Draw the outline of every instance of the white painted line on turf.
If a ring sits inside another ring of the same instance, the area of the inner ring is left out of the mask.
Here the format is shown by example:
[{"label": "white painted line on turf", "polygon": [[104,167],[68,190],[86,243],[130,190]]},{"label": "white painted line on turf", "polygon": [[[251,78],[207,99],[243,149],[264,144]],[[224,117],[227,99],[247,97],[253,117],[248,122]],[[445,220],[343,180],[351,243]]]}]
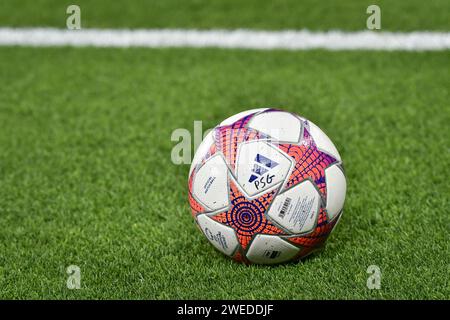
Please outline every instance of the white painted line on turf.
[{"label": "white painted line on turf", "polygon": [[306,30],[292,31],[220,30],[149,29],[128,30],[124,29],[93,29],[71,30],[48,28],[0,28],[0,46],[67,46],[122,47],[148,47],[152,48],[173,47],[188,47],[201,48],[205,47],[222,48],[253,49],[267,50],[274,49],[303,50],[315,49],[338,50],[402,50],[413,51],[436,50],[450,50],[450,32],[434,32],[422,31],[405,33],[399,32],[380,32],[366,31],[350,32],[338,31],[316,32]]}]

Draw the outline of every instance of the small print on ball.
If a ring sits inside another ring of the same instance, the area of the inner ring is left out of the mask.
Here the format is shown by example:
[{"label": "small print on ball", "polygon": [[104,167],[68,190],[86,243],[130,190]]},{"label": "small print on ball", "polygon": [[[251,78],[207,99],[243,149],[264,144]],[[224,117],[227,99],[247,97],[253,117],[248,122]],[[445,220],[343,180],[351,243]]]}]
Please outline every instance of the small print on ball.
[{"label": "small print on ball", "polygon": [[281,263],[300,259],[323,247],[326,240],[342,214],[346,191],[346,182],[341,158],[335,146],[324,132],[312,122],[292,113],[274,109],[254,109],[237,114],[223,121],[207,135],[196,152],[189,174],[189,200],[193,216],[202,232],[212,245],[227,256],[244,263],[269,264]]}]

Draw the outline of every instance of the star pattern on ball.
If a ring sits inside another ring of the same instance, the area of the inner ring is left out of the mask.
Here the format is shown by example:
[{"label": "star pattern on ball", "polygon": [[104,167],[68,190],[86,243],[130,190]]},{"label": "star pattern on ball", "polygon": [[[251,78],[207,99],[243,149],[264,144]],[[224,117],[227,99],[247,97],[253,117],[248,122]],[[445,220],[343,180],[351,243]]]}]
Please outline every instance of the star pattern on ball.
[{"label": "star pattern on ball", "polygon": [[303,138],[300,144],[296,145],[292,144],[279,144],[279,148],[291,157],[295,163],[294,168],[284,187],[286,189],[298,184],[305,180],[310,178],[317,186],[324,200],[326,200],[326,188],[325,169],[338,161],[335,158],[327,153],[318,149],[316,144],[305,126],[303,132]]},{"label": "star pattern on ball", "polygon": [[247,198],[239,189],[233,179],[230,179],[229,195],[230,197],[230,209],[211,217],[213,219],[234,229],[236,233],[239,242],[244,250],[247,248],[252,238],[256,234],[263,234],[284,235],[285,233],[266,218],[265,213],[277,192],[276,190],[270,191],[252,200]]},{"label": "star pattern on ball", "polygon": [[217,150],[219,150],[223,155],[225,159],[227,164],[231,170],[235,169],[238,146],[242,143],[249,141],[263,139],[269,137],[253,129],[246,127],[246,125],[251,117],[252,116],[248,116],[230,125],[219,127],[214,131],[214,138]]}]

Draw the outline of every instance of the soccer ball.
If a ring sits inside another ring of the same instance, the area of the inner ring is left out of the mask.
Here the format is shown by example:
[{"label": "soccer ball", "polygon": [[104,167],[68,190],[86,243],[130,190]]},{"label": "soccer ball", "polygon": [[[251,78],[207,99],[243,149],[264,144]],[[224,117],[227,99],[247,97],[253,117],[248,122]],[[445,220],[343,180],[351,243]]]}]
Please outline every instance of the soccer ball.
[{"label": "soccer ball", "polygon": [[214,247],[235,260],[249,264],[274,264],[300,259],[323,247],[327,238],[341,217],[346,193],[346,181],[340,155],[332,142],[320,128],[310,121],[295,114],[275,109],[255,109],[242,112],[223,121],[206,136],[195,154],[189,175],[189,201],[193,216],[199,228]]}]

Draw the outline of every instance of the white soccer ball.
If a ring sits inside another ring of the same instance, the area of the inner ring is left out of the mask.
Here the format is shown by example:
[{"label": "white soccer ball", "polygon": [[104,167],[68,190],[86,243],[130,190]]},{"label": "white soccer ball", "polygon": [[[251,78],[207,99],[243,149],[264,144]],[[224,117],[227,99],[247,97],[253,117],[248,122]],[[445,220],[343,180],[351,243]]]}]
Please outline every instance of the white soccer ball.
[{"label": "white soccer ball", "polygon": [[323,247],[327,238],[342,214],[346,191],[346,182],[341,158],[335,146],[324,132],[312,122],[292,113],[274,109],[255,109],[239,113],[223,121],[206,136],[196,152],[189,174],[189,200],[194,218],[202,232],[215,248],[236,260],[246,263],[269,264],[280,263],[302,258]]}]

